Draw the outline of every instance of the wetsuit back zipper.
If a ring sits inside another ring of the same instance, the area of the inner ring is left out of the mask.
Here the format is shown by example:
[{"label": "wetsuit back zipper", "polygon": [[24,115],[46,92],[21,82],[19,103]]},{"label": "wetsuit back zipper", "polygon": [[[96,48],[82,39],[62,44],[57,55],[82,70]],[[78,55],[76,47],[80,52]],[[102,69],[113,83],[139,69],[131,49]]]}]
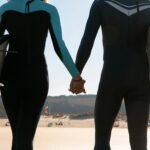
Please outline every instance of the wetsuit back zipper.
[{"label": "wetsuit back zipper", "polygon": [[27,1],[25,8],[25,13],[29,13],[30,11],[30,4],[35,0],[31,0]]},{"label": "wetsuit back zipper", "polygon": [[[30,65],[31,62],[31,52],[30,52],[30,46],[29,45],[30,45],[29,42],[27,44],[28,47],[27,47],[27,64]],[[28,0],[25,7],[25,13],[28,14],[30,12],[30,5],[34,0],[29,0],[29,1]],[[30,26],[29,24],[27,24],[27,29],[29,29]],[[29,31],[27,33],[29,33]],[[27,40],[27,41],[29,41]]]}]

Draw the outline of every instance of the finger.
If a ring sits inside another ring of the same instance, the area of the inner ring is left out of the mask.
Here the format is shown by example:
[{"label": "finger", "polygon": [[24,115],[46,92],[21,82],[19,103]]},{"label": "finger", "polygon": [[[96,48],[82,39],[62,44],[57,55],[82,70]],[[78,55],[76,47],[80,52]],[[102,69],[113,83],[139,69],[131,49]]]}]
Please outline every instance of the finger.
[{"label": "finger", "polygon": [[72,89],[68,89],[68,91],[73,92],[73,90]]},{"label": "finger", "polygon": [[75,92],[73,89],[69,89],[67,90],[74,94]]},{"label": "finger", "polygon": [[83,80],[81,81],[84,83],[87,81]]},{"label": "finger", "polygon": [[73,88],[75,89],[70,89],[71,92],[75,94],[81,93],[82,91],[81,87],[80,89],[78,88]]},{"label": "finger", "polygon": [[76,94],[78,94],[82,92],[82,89],[75,89],[72,91]]},{"label": "finger", "polygon": [[76,90],[76,94],[77,94],[81,93],[85,91],[83,88],[79,88],[81,89]]},{"label": "finger", "polygon": [[83,93],[86,93],[86,91],[87,90],[83,89]]},{"label": "finger", "polygon": [[75,94],[77,94],[81,93],[81,91],[76,91]]},{"label": "finger", "polygon": [[86,93],[85,89],[83,88],[78,92],[83,93],[81,92]]},{"label": "finger", "polygon": [[74,92],[74,94],[78,94],[82,92],[79,91],[75,91],[77,92]]}]

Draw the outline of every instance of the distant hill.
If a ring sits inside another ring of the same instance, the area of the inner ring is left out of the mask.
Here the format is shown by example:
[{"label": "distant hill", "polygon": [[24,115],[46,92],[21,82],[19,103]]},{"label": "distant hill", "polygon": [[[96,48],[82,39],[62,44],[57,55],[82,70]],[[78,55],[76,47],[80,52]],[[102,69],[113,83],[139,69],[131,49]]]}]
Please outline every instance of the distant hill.
[{"label": "distant hill", "polygon": [[[54,97],[48,96],[47,98],[47,102],[46,100],[45,106],[48,106],[48,109],[49,113],[69,113],[67,114],[72,113],[77,113],[92,112],[94,111],[94,107],[96,96],[94,95],[81,95],[77,96],[62,96]],[[125,109],[123,105],[122,106],[120,110],[120,113],[125,113]]]},{"label": "distant hill", "polygon": [[[62,113],[63,114],[76,114],[88,112],[92,112],[94,111],[94,107],[96,96],[94,95],[88,95],[70,96],[65,96],[61,95],[63,96],[48,96],[45,103],[44,108],[42,113],[45,113],[43,112],[47,111],[47,113],[52,114]],[[0,98],[0,117],[5,117],[6,115],[4,108],[2,104],[1,97]],[[120,114],[125,114],[125,108],[123,103],[120,109]]]}]

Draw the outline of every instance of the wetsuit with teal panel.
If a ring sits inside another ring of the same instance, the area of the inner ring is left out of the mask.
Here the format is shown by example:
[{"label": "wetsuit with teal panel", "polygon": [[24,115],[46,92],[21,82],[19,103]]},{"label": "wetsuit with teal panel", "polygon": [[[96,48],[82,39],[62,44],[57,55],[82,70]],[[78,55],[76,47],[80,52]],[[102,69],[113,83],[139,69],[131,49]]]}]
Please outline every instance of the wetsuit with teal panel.
[{"label": "wetsuit with teal panel", "polygon": [[48,32],[49,30],[52,39],[55,51],[58,56],[64,64],[72,76],[73,77],[77,76],[80,74],[75,66],[71,57],[64,42],[62,37],[62,33],[58,11],[55,7],[40,0],[11,0],[0,7],[0,36],[2,36],[7,29],[8,34],[9,32],[10,38],[9,51],[15,51],[18,53],[8,53],[6,57],[2,72],[1,78],[1,82],[4,83],[4,87],[1,87],[2,99],[9,119],[13,135],[12,150],[33,150],[32,143],[41,111],[47,95],[48,89],[48,74],[46,62],[44,54],[45,44]]}]

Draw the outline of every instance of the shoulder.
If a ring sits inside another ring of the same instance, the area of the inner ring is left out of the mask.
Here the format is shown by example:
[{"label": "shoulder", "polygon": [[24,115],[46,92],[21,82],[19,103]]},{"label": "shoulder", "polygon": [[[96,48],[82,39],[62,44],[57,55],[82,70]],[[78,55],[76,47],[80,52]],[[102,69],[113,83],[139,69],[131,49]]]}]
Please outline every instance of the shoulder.
[{"label": "shoulder", "polygon": [[8,10],[11,8],[11,2],[8,2],[6,3],[1,6],[0,7],[0,22],[1,22],[3,14]]},{"label": "shoulder", "polygon": [[0,7],[0,15],[2,16],[5,11],[9,10],[11,6],[11,2],[8,2],[6,3],[1,6]]},{"label": "shoulder", "polygon": [[101,6],[104,2],[106,0],[94,0],[93,4],[96,8],[97,7]]},{"label": "shoulder", "polygon": [[106,0],[94,0],[91,7],[91,11],[97,13],[101,12],[102,9],[104,5],[105,1]]},{"label": "shoulder", "polygon": [[55,6],[48,3],[42,2],[43,1],[38,1],[37,4],[39,7],[39,9],[41,9],[45,11],[51,15],[57,13],[58,13],[58,11],[56,7]]}]

